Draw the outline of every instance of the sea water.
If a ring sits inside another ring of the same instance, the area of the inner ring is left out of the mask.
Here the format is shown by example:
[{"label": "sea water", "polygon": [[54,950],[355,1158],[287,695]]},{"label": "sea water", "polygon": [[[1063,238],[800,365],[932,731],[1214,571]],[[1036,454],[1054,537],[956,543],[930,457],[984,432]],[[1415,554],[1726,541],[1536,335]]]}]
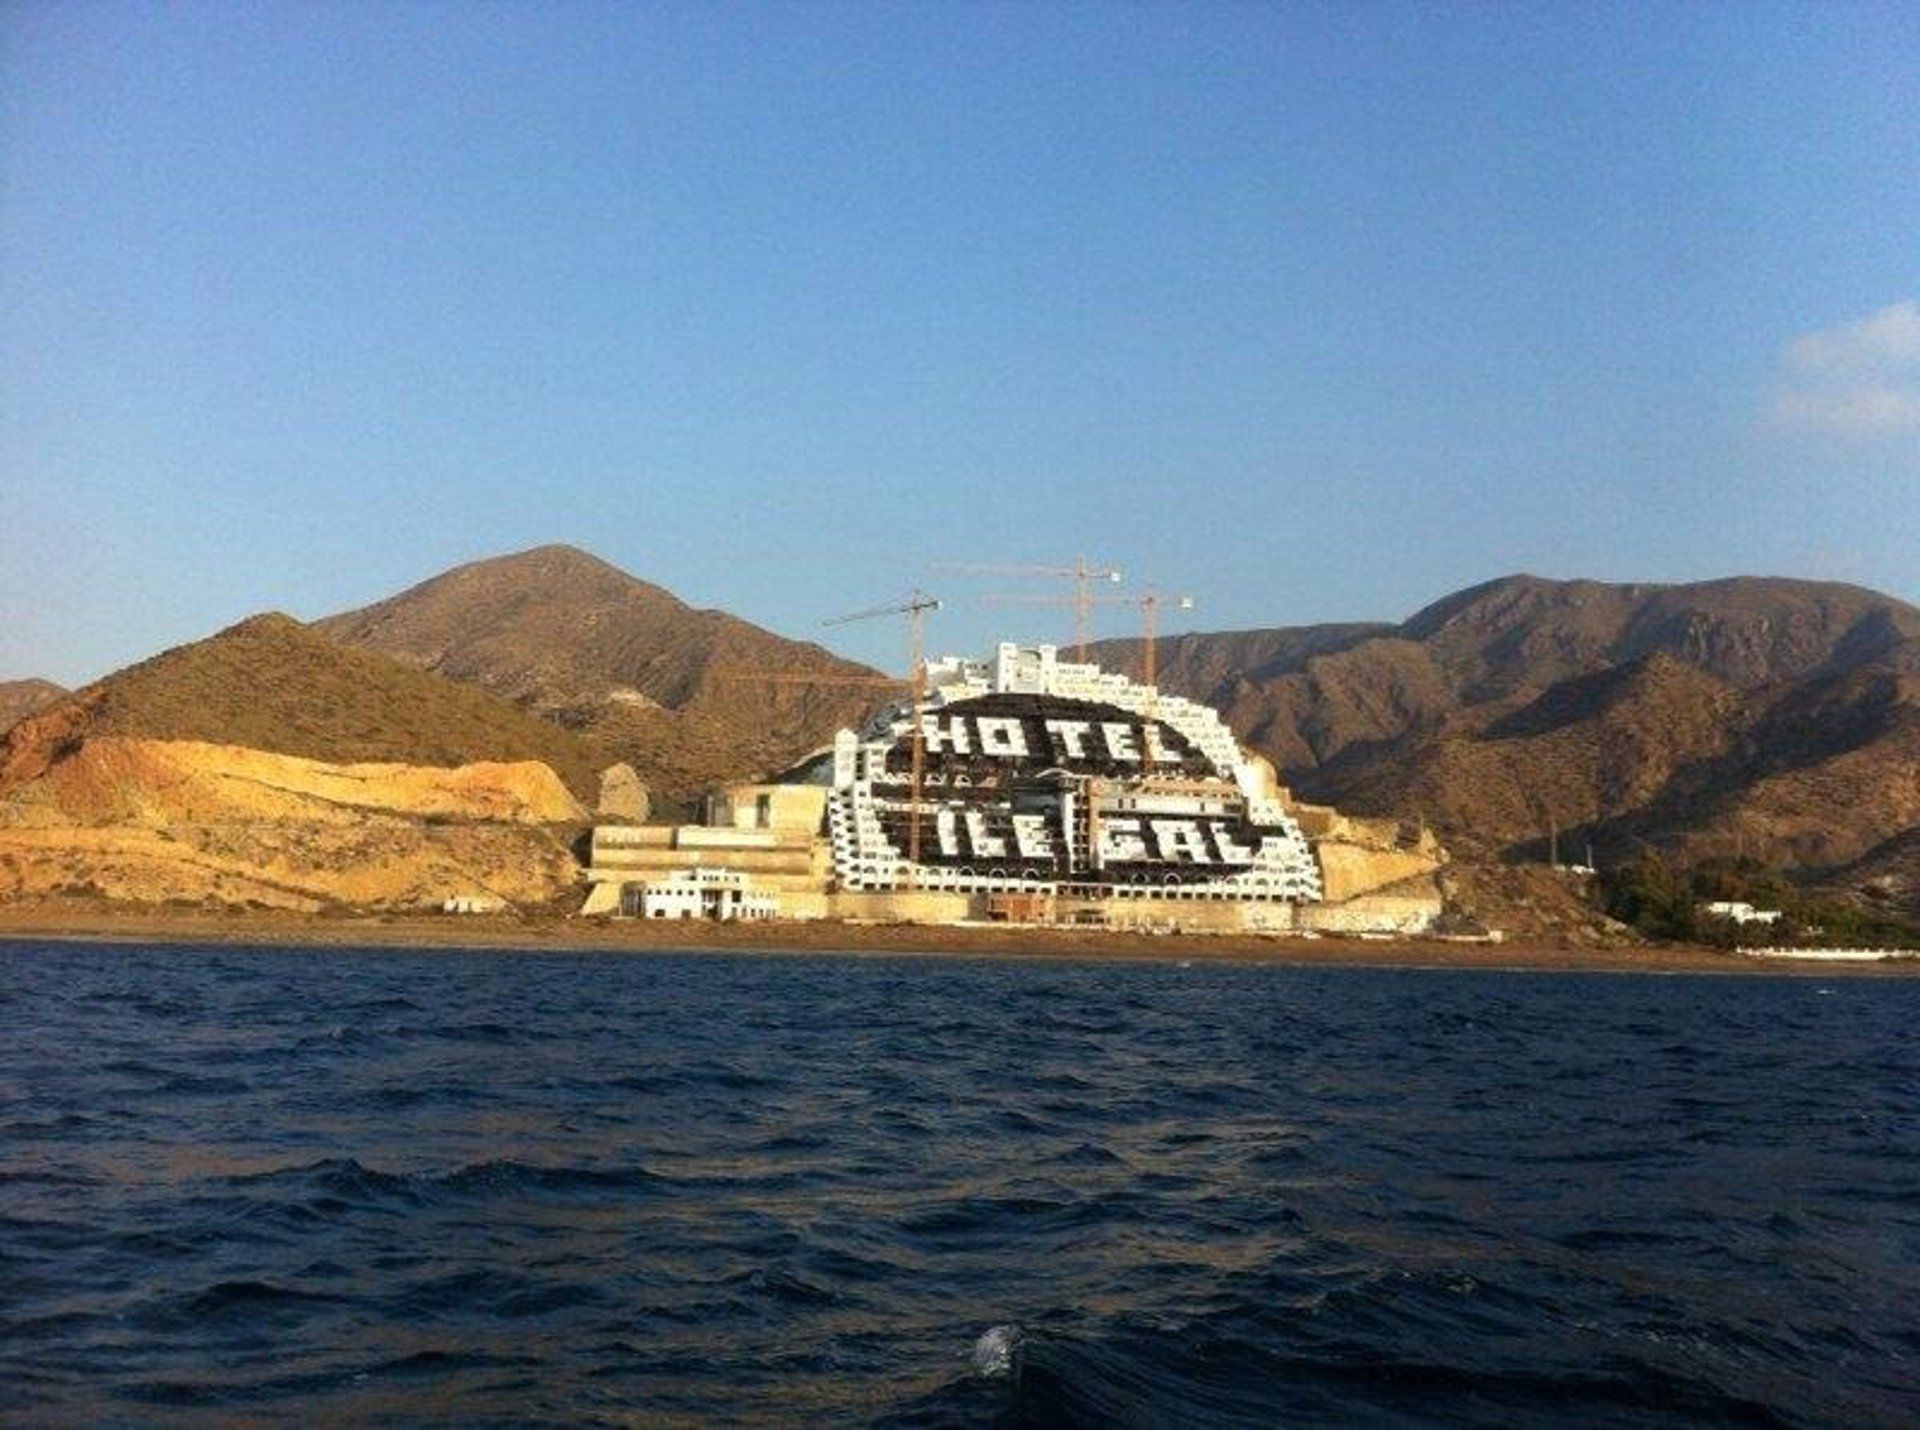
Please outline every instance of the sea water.
[{"label": "sea water", "polygon": [[227,949],[0,944],[0,1419],[24,1424],[255,1422],[1089,1424],[1902,1424],[1920,1416],[1920,980],[1654,977],[904,958]]}]

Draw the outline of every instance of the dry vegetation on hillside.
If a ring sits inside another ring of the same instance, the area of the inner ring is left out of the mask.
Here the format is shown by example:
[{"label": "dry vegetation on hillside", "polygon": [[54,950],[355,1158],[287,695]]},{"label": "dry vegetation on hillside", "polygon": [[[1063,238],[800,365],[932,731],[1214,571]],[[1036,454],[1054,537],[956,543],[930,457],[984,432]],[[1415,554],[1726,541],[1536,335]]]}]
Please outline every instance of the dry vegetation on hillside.
[{"label": "dry vegetation on hillside", "polygon": [[0,681],[0,732],[4,732],[19,720],[55,703],[67,694],[63,687],[42,679]]},{"label": "dry vegetation on hillside", "polygon": [[[663,794],[680,799],[718,782],[770,773],[829,739],[839,726],[858,723],[886,694],[869,684],[838,684],[840,678],[868,679],[878,674],[810,643],[787,640],[719,611],[698,610],[588,554],[562,545],[462,566],[377,604],[316,622],[314,629],[354,648],[373,650],[493,693],[588,738],[606,761],[626,760]],[[767,681],[766,674],[823,679]]]},{"label": "dry vegetation on hillside", "polygon": [[[1252,746],[1271,756],[1301,793],[1364,813],[1426,817],[1459,850],[1540,859],[1556,830],[1567,854],[1592,841],[1604,859],[1653,841],[1689,858],[1739,852],[1793,867],[1846,865],[1920,822],[1920,610],[1855,586],[1743,578],[1684,586],[1620,586],[1513,576],[1451,595],[1398,626],[1347,626],[1186,636],[1167,642],[1160,659],[1166,686],[1217,705]],[[1137,642],[1111,641],[1099,653],[1122,669],[1138,665]]]},{"label": "dry vegetation on hillside", "polygon": [[[1458,592],[1399,624],[1351,624],[1172,637],[1160,649],[1162,685],[1210,703],[1307,798],[1429,825],[1468,860],[1458,892],[1496,904],[1544,937],[1588,917],[1576,887],[1498,873],[1498,861],[1542,859],[1551,831],[1568,857],[1592,844],[1605,863],[1654,845],[1683,860],[1742,856],[1792,868],[1890,908],[1920,907],[1920,611],[1869,591],[1833,584],[1743,579],[1664,588],[1512,577]],[[630,761],[670,812],[706,787],[775,771],[890,697],[865,668],[715,611],[701,611],[572,547],[546,547],[458,568],[375,605],[307,626],[273,614],[144,661],[70,696],[30,681],[0,688],[0,696],[44,704],[0,737],[0,798],[107,737],[204,741],[334,761],[449,766],[484,760],[543,760],[588,799],[599,767]],[[1096,646],[1094,658],[1118,670],[1138,667],[1137,641]],[[1589,920],[1584,938],[1613,936]]]},{"label": "dry vegetation on hillside", "polygon": [[199,642],[168,651],[107,677],[17,725],[0,739],[0,788],[36,774],[62,751],[94,736],[115,735],[222,743],[337,762],[386,761],[449,767],[484,760],[534,759],[551,765],[577,794],[590,793],[598,764],[589,744],[482,691],[441,679],[379,654],[342,647],[283,615],[262,615]]}]

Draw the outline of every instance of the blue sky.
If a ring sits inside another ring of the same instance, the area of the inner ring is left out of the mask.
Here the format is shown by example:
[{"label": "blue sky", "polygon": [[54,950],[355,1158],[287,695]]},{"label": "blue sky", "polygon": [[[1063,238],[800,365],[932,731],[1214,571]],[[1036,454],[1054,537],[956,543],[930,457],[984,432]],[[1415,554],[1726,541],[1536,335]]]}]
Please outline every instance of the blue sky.
[{"label": "blue sky", "polygon": [[1194,629],[1401,616],[1454,588],[1508,572],[1670,582],[1743,572],[1847,579],[1920,600],[1920,11],[1911,5],[653,5],[14,5],[0,9],[0,675],[80,681],[265,608],[311,617],[373,600],[463,560],[567,540],[685,597],[894,666],[899,631],[818,623],[920,584],[950,598],[932,638],[944,650],[1067,632],[1065,611],[978,604],[995,583],[928,571],[934,560],[1055,563],[1083,552],[1198,599]]}]

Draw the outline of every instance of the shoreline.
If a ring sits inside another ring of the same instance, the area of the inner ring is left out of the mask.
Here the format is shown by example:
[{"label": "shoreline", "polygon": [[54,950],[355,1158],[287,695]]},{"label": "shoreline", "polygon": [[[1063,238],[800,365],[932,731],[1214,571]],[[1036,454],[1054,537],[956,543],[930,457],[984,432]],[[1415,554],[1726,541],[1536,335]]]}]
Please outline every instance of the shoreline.
[{"label": "shoreline", "polygon": [[1188,935],[1020,926],[948,926],[822,922],[718,923],[591,922],[578,918],[471,915],[318,916],[260,911],[58,909],[0,907],[0,940],[334,949],[379,949],[553,953],[648,952],[985,958],[1143,962],[1218,962],[1300,967],[1412,968],[1520,972],[1680,973],[1833,978],[1920,976],[1920,961],[1842,963],[1754,957],[1710,948],[1658,945],[1595,949],[1534,945],[1221,935]]}]

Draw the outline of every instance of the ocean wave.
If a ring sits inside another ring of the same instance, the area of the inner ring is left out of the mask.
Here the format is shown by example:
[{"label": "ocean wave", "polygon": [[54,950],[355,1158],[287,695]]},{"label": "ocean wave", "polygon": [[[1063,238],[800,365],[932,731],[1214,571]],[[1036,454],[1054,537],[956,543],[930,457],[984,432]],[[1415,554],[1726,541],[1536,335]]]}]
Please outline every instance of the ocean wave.
[{"label": "ocean wave", "polygon": [[126,1312],[126,1320],[163,1336],[191,1330],[206,1332],[238,1327],[255,1336],[272,1327],[283,1331],[303,1320],[339,1307],[343,1300],[337,1294],[257,1279],[229,1279],[195,1290],[165,1292],[148,1297]]},{"label": "ocean wave", "polygon": [[250,952],[219,958],[64,947],[5,954],[11,1039],[0,1039],[0,1085],[15,1090],[0,1181],[0,1374],[29,1422],[622,1422],[1009,1425],[1915,1423],[1912,1169],[1920,1159],[1920,982],[1894,981],[1820,1000],[1790,981],[1625,979],[866,961]]},{"label": "ocean wave", "polygon": [[1598,1369],[1459,1363],[1373,1351],[1361,1343],[1308,1352],[1194,1323],[1162,1326],[1119,1325],[1097,1333],[1069,1333],[1005,1325],[992,1327],[973,1344],[968,1372],[878,1418],[883,1426],[993,1425],[1004,1427],[1261,1427],[1279,1424],[1449,1424],[1453,1425],[1710,1423],[1789,1424],[1762,1401],[1707,1376],[1679,1374],[1646,1358],[1614,1357]]},{"label": "ocean wave", "polygon": [[461,1197],[485,1197],[522,1193],[561,1194],[652,1191],[672,1186],[673,1180],[640,1166],[606,1168],[539,1165],[509,1160],[491,1160],[468,1165],[432,1178],[430,1185],[437,1191]]}]

